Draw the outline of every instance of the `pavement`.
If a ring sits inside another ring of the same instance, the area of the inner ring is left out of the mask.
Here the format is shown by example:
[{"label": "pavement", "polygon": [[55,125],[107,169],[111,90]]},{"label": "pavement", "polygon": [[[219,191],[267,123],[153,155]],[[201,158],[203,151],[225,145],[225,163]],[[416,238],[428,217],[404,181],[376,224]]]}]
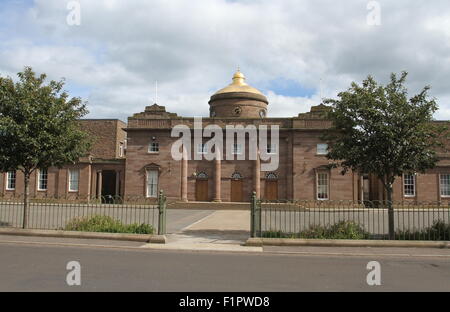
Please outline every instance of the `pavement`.
[{"label": "pavement", "polygon": [[249,237],[250,217],[250,211],[216,210],[218,211],[211,211],[203,217],[180,229],[173,231],[168,231],[166,244],[147,244],[142,247],[144,248],[166,250],[187,250],[210,251],[258,252],[262,252],[262,247],[257,247],[243,246]]}]

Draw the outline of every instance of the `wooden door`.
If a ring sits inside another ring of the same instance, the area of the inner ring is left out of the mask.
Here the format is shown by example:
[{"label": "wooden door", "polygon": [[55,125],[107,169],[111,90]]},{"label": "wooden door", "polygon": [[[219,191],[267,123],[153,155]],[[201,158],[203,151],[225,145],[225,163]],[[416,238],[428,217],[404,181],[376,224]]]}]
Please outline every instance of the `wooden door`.
[{"label": "wooden door", "polygon": [[208,180],[196,180],[196,201],[207,201],[209,200],[208,195]]},{"label": "wooden door", "polygon": [[265,183],[265,199],[268,200],[278,200],[278,181],[274,181],[266,180]]},{"label": "wooden door", "polygon": [[243,202],[243,181],[241,180],[231,180],[231,202]]}]

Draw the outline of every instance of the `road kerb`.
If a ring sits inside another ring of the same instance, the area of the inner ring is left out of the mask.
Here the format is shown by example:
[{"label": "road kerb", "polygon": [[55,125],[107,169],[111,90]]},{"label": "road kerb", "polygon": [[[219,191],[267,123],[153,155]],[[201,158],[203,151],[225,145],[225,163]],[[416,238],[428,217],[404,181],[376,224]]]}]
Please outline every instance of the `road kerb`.
[{"label": "road kerb", "polygon": [[394,247],[417,248],[438,248],[443,249],[450,248],[450,242],[442,241],[394,241],[372,240],[330,240],[308,239],[294,239],[272,238],[249,238],[246,242],[245,246],[300,246],[333,247]]},{"label": "road kerb", "polygon": [[18,229],[6,228],[0,228],[0,235],[25,236],[44,237],[65,238],[88,239],[102,239],[107,240],[130,241],[142,242],[160,244],[166,244],[166,239],[165,235],[134,234],[108,233],[84,232],[73,231],[51,230]]}]

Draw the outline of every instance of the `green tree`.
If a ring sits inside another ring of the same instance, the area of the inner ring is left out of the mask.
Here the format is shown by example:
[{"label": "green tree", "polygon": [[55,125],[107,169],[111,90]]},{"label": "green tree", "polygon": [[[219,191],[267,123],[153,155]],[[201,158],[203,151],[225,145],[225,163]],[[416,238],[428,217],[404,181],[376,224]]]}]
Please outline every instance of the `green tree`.
[{"label": "green tree", "polygon": [[438,159],[436,151],[444,147],[443,136],[446,128],[433,121],[433,114],[438,108],[434,99],[430,99],[428,93],[430,86],[425,87],[419,94],[409,98],[407,89],[404,85],[408,74],[403,71],[399,78],[396,74],[391,74],[390,82],[386,85],[380,85],[370,76],[359,85],[353,82],[347,91],[338,94],[338,99],[326,99],[324,104],[332,104],[328,115],[334,125],[324,137],[329,142],[329,151],[328,158],[333,161],[333,166],[342,168],[342,175],[351,170],[361,173],[375,175],[380,179],[386,191],[389,222],[389,235],[392,240],[395,232],[394,225],[394,208],[392,204],[393,185],[397,177],[401,177],[405,173],[423,172],[434,167]]},{"label": "green tree", "polygon": [[0,171],[18,170],[22,171],[24,176],[24,201],[23,228],[27,228],[29,211],[29,183],[31,174],[37,169],[46,169],[53,166],[60,167],[67,164],[76,162],[80,157],[85,156],[90,146],[90,141],[87,134],[79,128],[77,120],[87,114],[86,105],[80,98],[70,98],[67,92],[63,91],[64,81],[51,81],[45,85],[46,75],[42,74],[37,77],[30,67],[25,67],[23,72],[18,73],[18,81],[14,82],[10,77],[0,77]]}]

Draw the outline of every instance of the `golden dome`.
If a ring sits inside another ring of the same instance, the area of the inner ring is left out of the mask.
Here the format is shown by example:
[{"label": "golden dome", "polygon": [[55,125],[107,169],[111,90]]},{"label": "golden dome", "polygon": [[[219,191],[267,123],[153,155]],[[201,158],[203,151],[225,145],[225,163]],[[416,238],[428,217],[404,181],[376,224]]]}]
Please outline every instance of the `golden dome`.
[{"label": "golden dome", "polygon": [[252,87],[245,83],[245,76],[238,70],[234,75],[232,80],[234,81],[231,84],[224,88],[216,92],[214,95],[228,93],[239,92],[243,92],[256,94],[263,95],[260,91],[255,88]]}]

